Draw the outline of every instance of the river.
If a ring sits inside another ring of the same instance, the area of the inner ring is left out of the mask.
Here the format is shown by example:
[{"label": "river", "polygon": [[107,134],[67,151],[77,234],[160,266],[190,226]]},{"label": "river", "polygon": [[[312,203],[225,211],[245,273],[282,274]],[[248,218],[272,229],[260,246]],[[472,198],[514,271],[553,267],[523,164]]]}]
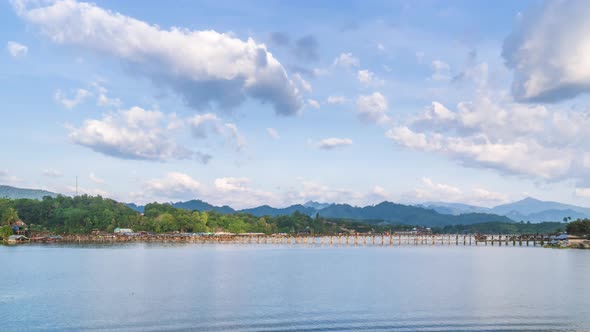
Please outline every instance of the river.
[{"label": "river", "polygon": [[0,331],[7,331],[378,331],[505,331],[524,330],[569,331],[590,330],[590,251],[518,247],[408,246],[391,247],[371,246],[352,247],[288,245],[177,244],[79,245],[30,245],[0,246]]}]

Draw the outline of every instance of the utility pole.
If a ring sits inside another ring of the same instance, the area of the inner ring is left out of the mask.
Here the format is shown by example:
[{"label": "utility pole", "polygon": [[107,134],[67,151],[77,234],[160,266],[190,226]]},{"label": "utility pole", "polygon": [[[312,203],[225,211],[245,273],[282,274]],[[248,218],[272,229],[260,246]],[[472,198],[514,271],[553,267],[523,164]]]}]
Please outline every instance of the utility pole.
[{"label": "utility pole", "polygon": [[76,196],[78,196],[78,176],[76,176]]}]

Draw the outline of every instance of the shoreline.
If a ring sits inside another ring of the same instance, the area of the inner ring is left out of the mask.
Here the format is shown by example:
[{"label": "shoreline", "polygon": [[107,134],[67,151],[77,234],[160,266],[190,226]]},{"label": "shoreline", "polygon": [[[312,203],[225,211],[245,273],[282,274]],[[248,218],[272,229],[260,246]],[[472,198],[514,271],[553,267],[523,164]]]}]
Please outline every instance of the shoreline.
[{"label": "shoreline", "polygon": [[464,234],[366,234],[322,235],[300,234],[297,235],[279,234],[266,235],[257,233],[235,234],[228,233],[206,234],[178,233],[174,234],[112,234],[102,233],[96,234],[75,235],[75,234],[22,237],[20,241],[12,242],[7,244],[36,243],[44,244],[61,243],[152,243],[200,243],[223,244],[292,244],[358,246],[362,245],[395,246],[407,245],[420,246],[432,245],[451,246],[525,246],[555,248],[590,249],[590,240],[571,236],[566,241],[555,241],[550,235],[486,235]]}]

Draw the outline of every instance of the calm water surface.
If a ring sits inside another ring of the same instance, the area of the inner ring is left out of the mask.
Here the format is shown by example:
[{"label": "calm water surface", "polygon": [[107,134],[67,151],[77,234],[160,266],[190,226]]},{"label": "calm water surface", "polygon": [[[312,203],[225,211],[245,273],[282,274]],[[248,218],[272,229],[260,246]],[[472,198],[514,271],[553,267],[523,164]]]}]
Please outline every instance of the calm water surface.
[{"label": "calm water surface", "polygon": [[321,247],[255,245],[172,245],[134,244],[109,246],[44,246],[38,245],[0,246],[0,331],[7,331],[382,331],[447,331],[476,330],[481,331],[546,330],[590,331],[590,251],[500,247]]}]

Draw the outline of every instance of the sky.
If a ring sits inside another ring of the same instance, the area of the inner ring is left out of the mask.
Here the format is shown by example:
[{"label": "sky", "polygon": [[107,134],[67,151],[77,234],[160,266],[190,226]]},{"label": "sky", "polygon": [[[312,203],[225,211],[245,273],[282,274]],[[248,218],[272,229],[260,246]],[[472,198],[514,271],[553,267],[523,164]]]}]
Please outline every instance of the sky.
[{"label": "sky", "polygon": [[411,203],[439,201],[493,206],[529,196],[590,207],[590,112],[588,108],[590,83],[590,1],[497,1],[492,5],[477,1],[176,1],[172,2],[41,0],[0,1],[0,77],[1,121],[0,184],[75,194],[77,176],[80,193],[139,203],[201,199],[214,204],[243,208],[267,204],[278,207],[311,201],[365,205],[388,201]]}]

